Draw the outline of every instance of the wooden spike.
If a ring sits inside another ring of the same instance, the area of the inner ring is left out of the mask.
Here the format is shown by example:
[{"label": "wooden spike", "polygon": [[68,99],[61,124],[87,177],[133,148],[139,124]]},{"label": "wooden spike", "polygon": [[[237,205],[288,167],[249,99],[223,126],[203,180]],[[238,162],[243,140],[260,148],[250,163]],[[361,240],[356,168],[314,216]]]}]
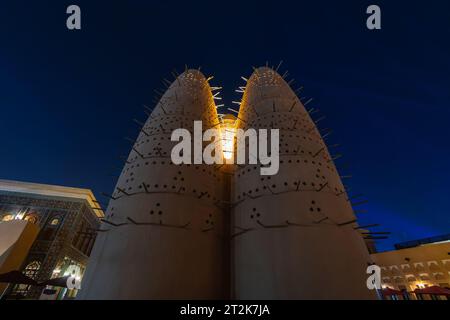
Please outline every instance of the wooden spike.
[{"label": "wooden spike", "polygon": [[275,70],[275,71],[279,72],[278,71],[283,62],[283,60],[281,60]]},{"label": "wooden spike", "polygon": [[368,224],[370,225],[359,226],[353,229],[357,230],[360,229],[365,229],[367,228],[381,226],[378,224]]}]

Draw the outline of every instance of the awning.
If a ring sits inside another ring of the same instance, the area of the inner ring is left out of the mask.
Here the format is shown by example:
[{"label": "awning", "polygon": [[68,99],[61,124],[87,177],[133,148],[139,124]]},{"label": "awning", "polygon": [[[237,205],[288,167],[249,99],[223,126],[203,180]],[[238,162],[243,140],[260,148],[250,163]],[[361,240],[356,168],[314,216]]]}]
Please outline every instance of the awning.
[{"label": "awning", "polygon": [[7,283],[16,284],[20,284],[37,286],[38,284],[35,280],[23,274],[22,272],[18,271],[11,271],[9,272],[4,274],[0,274],[0,282]]},{"label": "awning", "polygon": [[441,295],[443,295],[450,296],[450,290],[439,286],[430,286],[432,287],[427,287],[422,289],[418,289],[414,290],[414,293],[419,294]]},{"label": "awning", "polygon": [[67,288],[67,283],[69,276],[66,276],[64,277],[50,279],[39,284],[39,285],[44,286],[51,286]]},{"label": "awning", "polygon": [[403,295],[403,292],[398,290],[396,290],[388,287],[384,289],[383,288],[382,292],[384,296]]},{"label": "awning", "polygon": [[50,279],[39,283],[33,279],[25,275],[19,271],[12,271],[4,274],[0,274],[0,283],[20,284],[38,286],[51,286],[67,288],[67,283],[69,276],[57,278]]}]

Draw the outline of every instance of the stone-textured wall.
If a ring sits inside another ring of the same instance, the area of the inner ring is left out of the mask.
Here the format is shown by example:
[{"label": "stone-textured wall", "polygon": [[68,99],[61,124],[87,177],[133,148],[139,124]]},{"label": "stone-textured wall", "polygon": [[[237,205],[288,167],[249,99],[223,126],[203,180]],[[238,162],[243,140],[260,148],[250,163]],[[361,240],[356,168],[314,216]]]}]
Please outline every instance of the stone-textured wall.
[{"label": "stone-textured wall", "polygon": [[[80,299],[188,299],[241,298],[246,299],[269,298],[277,299],[328,298],[375,298],[374,293],[368,291],[366,284],[366,268],[370,260],[365,244],[359,232],[355,230],[356,220],[345,190],[321,135],[301,102],[283,79],[270,68],[259,68],[248,81],[238,117],[238,128],[280,129],[280,172],[274,176],[260,176],[259,165],[225,166],[221,169],[213,165],[173,165],[170,156],[174,142],[170,141],[172,130],[185,127],[192,132],[195,120],[203,120],[203,130],[219,125],[213,97],[207,81],[200,72],[193,70],[186,71],[171,84],[142,128],[127,159],[110,201],[102,229],[109,230],[99,235],[82,286]],[[225,179],[223,169],[228,173],[234,169],[234,177]],[[232,292],[227,291],[231,282]]]},{"label": "stone-textured wall", "polygon": [[223,178],[219,169],[209,165],[174,165],[171,161],[171,150],[175,143],[170,140],[173,129],[186,128],[192,133],[195,120],[203,120],[203,130],[219,125],[213,96],[207,80],[198,70],[188,70],[179,76],[168,88],[144,125],[127,159],[106,212],[106,222],[101,226],[110,230],[100,234],[93,251],[79,297],[83,299],[173,299],[224,298],[223,214],[221,205]]},{"label": "stone-textured wall", "polygon": [[366,287],[366,269],[370,259],[362,237],[355,229],[355,217],[344,188],[323,139],[302,103],[281,76],[271,68],[258,68],[248,80],[238,116],[238,127],[244,129],[280,129],[280,166],[278,174],[271,176],[261,176],[258,165],[245,165],[238,168],[235,173],[234,207],[233,211],[234,227],[233,247],[234,251],[235,297],[239,299],[314,299],[373,298],[373,294]]}]

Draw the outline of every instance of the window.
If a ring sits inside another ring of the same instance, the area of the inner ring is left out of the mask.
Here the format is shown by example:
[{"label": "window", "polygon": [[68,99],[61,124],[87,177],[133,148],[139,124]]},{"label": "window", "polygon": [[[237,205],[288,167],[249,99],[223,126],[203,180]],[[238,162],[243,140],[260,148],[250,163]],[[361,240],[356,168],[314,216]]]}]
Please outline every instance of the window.
[{"label": "window", "polygon": [[87,256],[91,255],[90,254],[96,238],[96,233],[93,231],[91,226],[87,220],[83,219],[78,228],[78,230],[72,242],[72,245],[81,252]]},{"label": "window", "polygon": [[29,215],[27,216],[23,219],[33,224],[36,224],[38,220],[36,216],[37,215]]},{"label": "window", "polygon": [[52,241],[56,236],[58,229],[58,227],[61,221],[61,217],[59,216],[54,216],[47,220],[47,224],[40,234],[39,237],[40,240]]},{"label": "window", "polygon": [[23,272],[25,275],[33,279],[35,279],[40,269],[41,265],[42,264],[38,261],[33,261],[27,265]]},{"label": "window", "polygon": [[1,221],[5,222],[9,221],[14,220],[14,215],[10,214],[7,214],[3,216],[1,220]]},{"label": "window", "polygon": [[[36,280],[38,274],[41,267],[41,262],[34,260],[28,264],[22,272],[25,275],[31,278]],[[14,286],[12,290],[12,294],[15,295],[26,296],[27,293],[31,287],[30,285],[20,284]]]}]

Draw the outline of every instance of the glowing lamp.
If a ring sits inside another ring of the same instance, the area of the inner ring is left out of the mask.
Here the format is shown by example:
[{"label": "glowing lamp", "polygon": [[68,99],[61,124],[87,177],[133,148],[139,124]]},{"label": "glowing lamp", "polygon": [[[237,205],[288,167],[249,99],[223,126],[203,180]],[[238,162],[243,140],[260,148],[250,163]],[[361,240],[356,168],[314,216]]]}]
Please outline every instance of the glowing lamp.
[{"label": "glowing lamp", "polygon": [[221,125],[220,129],[221,131],[222,147],[222,151],[224,159],[229,160],[233,158],[234,154],[234,141],[236,133],[236,126],[235,128],[236,119],[233,115],[227,114],[221,120]]}]

